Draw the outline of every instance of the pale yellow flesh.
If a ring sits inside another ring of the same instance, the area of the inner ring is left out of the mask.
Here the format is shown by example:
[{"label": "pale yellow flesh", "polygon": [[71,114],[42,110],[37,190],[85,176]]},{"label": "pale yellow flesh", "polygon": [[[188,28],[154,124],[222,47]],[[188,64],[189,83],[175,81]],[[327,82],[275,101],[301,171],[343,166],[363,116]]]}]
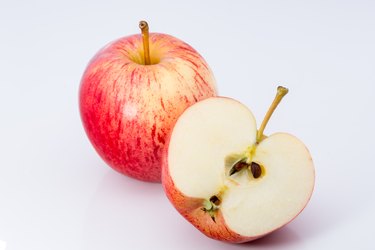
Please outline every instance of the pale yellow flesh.
[{"label": "pale yellow flesh", "polygon": [[303,143],[293,136],[283,133],[273,134],[256,146],[252,160],[264,166],[266,173],[258,179],[254,179],[249,171],[243,171],[229,177],[228,170],[225,166],[225,158],[233,153],[242,154],[251,147],[255,145],[256,127],[255,120],[251,112],[243,105],[236,101],[226,98],[211,98],[192,106],[180,117],[173,131],[169,147],[169,155],[168,160],[170,173],[177,189],[187,196],[206,199],[219,194],[222,202],[219,208],[228,227],[235,232],[245,236],[258,236],[278,228],[294,218],[303,208],[310,198],[314,183],[314,167],[309,153]]},{"label": "pale yellow flesh", "polygon": [[227,155],[231,153],[242,152],[251,144],[255,142],[256,136],[256,126],[254,117],[248,109],[240,103],[228,98],[209,98],[192,106],[183,113],[178,120],[173,130],[169,146],[168,159],[168,163],[171,176],[180,191],[189,197],[208,198],[218,192],[218,188],[223,187],[224,179],[224,160]]},{"label": "pale yellow flesh", "polygon": [[257,179],[249,178],[246,182],[242,181],[240,186],[231,185],[226,191],[222,199],[221,210],[224,215],[225,221],[230,228],[239,234],[249,236],[261,235],[277,228],[285,224],[295,217],[304,207],[309,200],[314,184],[314,167],[309,153],[303,143],[293,136],[285,133],[278,133],[270,136],[259,144],[256,149],[254,156],[253,161],[263,165],[266,170],[265,176]]}]

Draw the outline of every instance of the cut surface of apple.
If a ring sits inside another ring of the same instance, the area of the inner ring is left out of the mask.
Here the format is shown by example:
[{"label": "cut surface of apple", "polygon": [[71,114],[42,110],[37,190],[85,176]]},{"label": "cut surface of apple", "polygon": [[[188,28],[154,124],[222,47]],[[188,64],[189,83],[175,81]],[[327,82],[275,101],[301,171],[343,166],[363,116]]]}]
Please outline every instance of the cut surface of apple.
[{"label": "cut surface of apple", "polygon": [[304,144],[294,136],[284,133],[275,133],[261,140],[257,141],[257,128],[254,116],[248,108],[239,102],[229,98],[215,97],[196,103],[185,111],[180,117],[176,123],[170,138],[163,168],[163,184],[169,199],[180,213],[188,220],[209,237],[232,242],[243,242],[258,238],[286,224],[301,212],[309,200],[313,189],[315,176],[313,163],[310,154]]}]

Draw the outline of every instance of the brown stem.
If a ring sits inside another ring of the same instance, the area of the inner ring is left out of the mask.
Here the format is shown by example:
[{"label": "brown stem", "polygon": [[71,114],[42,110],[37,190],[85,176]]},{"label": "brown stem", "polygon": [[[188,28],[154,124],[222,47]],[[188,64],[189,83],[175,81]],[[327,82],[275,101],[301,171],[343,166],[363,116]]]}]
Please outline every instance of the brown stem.
[{"label": "brown stem", "polygon": [[144,52],[144,57],[145,65],[150,65],[151,63],[150,59],[149,42],[149,27],[147,22],[145,21],[140,21],[139,24],[139,28],[141,29],[142,33],[143,44]]},{"label": "brown stem", "polygon": [[278,86],[277,91],[277,93],[267,113],[266,114],[264,119],[257,133],[257,143],[258,143],[262,140],[264,136],[263,133],[266,126],[268,122],[274,111],[284,96],[288,93],[288,89],[284,87],[280,86]]}]

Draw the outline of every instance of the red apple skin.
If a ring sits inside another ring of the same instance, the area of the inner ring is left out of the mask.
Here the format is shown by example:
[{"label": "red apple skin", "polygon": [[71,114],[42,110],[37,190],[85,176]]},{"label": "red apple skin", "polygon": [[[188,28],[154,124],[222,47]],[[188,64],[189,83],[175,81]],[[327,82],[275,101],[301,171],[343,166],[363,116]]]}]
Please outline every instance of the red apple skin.
[{"label": "red apple skin", "polygon": [[79,94],[79,100],[81,119],[87,135],[95,149],[108,165],[119,172],[142,181],[161,182],[161,167],[162,153],[165,145],[166,137],[170,132],[173,125],[181,113],[188,107],[196,102],[216,95],[215,80],[206,62],[192,47],[178,39],[168,35],[156,33],[150,33],[150,40],[151,57],[158,57],[161,61],[152,65],[145,65],[137,64],[134,60],[143,61],[142,39],[140,35],[135,35],[121,38],[109,44],[99,51],[89,63],[82,77]]},{"label": "red apple skin", "polygon": [[[175,185],[169,173],[168,162],[168,146],[166,148],[163,159],[162,174],[162,184],[167,197],[178,212],[188,221],[200,231],[207,236],[213,239],[231,243],[240,243],[249,242],[265,236],[279,229],[293,221],[304,209],[308,203],[308,200],[304,207],[287,223],[264,234],[250,237],[241,235],[232,231],[227,225],[219,209],[217,213],[214,222],[208,214],[202,210],[203,206],[203,199],[189,197],[184,195]],[[311,198],[313,192],[313,188],[309,196]],[[166,145],[169,144],[169,138],[168,141]]]},{"label": "red apple skin", "polygon": [[[226,226],[226,223],[219,209],[215,218],[215,223],[212,219],[209,214],[208,214],[202,210],[203,206],[203,199],[189,197],[184,195],[182,192],[177,189],[169,173],[168,162],[168,151],[167,146],[163,156],[162,179],[163,187],[166,195],[177,211],[194,226],[204,234],[209,237],[218,240],[233,243],[241,243],[254,240],[263,236],[263,235],[252,237],[243,236],[234,232]],[[169,144],[169,138],[167,144]]]}]

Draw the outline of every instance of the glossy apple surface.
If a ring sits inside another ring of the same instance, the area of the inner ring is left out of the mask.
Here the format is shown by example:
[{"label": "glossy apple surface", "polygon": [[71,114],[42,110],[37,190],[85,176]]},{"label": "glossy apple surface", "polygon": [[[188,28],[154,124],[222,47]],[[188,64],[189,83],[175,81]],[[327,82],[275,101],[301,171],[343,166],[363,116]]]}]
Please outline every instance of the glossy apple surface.
[{"label": "glossy apple surface", "polygon": [[214,78],[205,60],[192,47],[178,39],[168,35],[156,33],[150,33],[150,43],[151,65],[144,65],[143,47],[141,35],[135,35],[122,38],[109,44],[99,51],[89,63],[82,77],[79,94],[80,114],[86,132],[93,146],[106,163],[116,170],[124,174],[144,181],[159,182],[161,177],[161,157],[167,136],[178,117],[186,108],[196,102],[216,95],[216,90]]}]

